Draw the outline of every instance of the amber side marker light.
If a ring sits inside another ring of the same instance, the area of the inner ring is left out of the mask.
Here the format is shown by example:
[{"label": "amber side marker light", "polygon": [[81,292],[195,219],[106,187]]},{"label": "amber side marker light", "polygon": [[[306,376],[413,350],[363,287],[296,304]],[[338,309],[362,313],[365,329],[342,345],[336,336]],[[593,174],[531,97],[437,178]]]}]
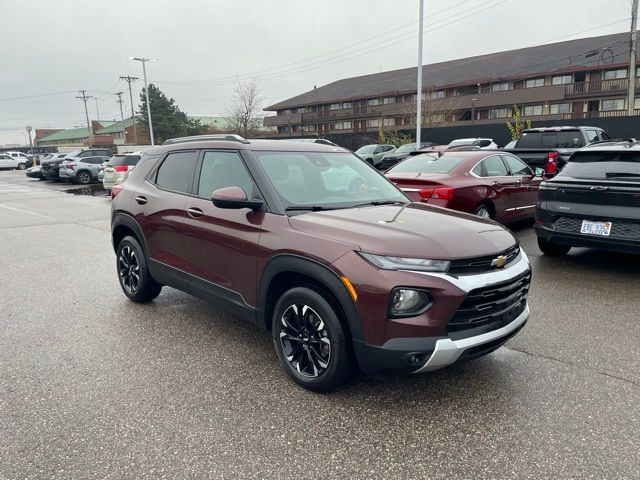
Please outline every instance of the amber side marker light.
[{"label": "amber side marker light", "polygon": [[343,282],[347,288],[352,297],[354,301],[357,301],[358,296],[356,291],[353,285],[347,277],[343,276],[341,278]]}]

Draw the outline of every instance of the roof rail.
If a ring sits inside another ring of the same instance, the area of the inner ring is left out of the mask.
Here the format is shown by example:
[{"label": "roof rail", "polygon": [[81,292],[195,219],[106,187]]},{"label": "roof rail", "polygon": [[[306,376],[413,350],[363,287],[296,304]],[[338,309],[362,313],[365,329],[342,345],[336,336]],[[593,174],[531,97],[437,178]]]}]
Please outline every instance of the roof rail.
[{"label": "roof rail", "polygon": [[210,141],[214,140],[221,141],[233,141],[245,144],[249,144],[250,142],[241,136],[236,134],[214,134],[210,135],[200,135],[184,137],[180,137],[167,140],[162,144],[165,145],[198,141]]}]

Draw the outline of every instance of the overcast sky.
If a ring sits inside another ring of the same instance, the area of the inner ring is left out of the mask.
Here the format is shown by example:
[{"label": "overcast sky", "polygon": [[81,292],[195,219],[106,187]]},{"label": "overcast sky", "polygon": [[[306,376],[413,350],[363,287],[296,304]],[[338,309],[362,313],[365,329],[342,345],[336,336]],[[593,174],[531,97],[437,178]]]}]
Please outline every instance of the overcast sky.
[{"label": "overcast sky", "polygon": [[[79,0],[0,0],[2,27],[0,46],[0,143],[24,143],[24,125],[36,128],[85,126],[83,103],[74,97],[81,88],[97,99],[101,119],[120,119],[114,93],[127,90],[127,84],[117,78],[122,75],[142,76],[140,63],[127,60],[129,56],[143,56],[160,60],[148,65],[148,77],[189,114],[224,115],[232,92],[231,79],[254,75],[262,86],[265,106],[340,78],[411,66],[416,64],[418,0],[113,0],[98,2]],[[424,63],[429,63],[557,41],[628,31],[631,0],[425,0]],[[141,81],[134,83],[134,102],[138,106]],[[90,117],[96,119],[96,103],[90,99]],[[131,109],[126,92],[125,115]],[[37,95],[41,97],[17,99]]]}]

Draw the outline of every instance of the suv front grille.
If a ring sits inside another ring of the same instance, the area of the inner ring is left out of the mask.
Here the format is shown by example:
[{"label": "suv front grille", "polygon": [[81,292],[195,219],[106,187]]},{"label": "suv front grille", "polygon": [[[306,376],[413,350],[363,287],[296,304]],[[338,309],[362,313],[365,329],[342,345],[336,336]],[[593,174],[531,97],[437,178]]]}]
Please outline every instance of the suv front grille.
[{"label": "suv front grille", "polygon": [[490,331],[503,327],[519,316],[525,309],[532,273],[528,271],[508,281],[473,290],[469,293],[457,311],[448,323],[448,332],[456,332],[485,326],[484,331]]},{"label": "suv front grille", "polygon": [[[612,219],[612,225],[610,237],[632,240],[640,240],[640,222],[636,222],[627,220],[622,220]],[[555,229],[560,232],[575,233],[580,233],[583,219],[582,218],[560,217],[554,223]]]},{"label": "suv front grille", "polygon": [[457,260],[452,261],[448,271],[451,274],[457,274],[480,273],[495,270],[496,266],[492,266],[492,262],[499,256],[504,256],[506,261],[505,266],[508,266],[510,263],[518,258],[520,251],[520,247],[516,246],[499,254],[474,258]]}]

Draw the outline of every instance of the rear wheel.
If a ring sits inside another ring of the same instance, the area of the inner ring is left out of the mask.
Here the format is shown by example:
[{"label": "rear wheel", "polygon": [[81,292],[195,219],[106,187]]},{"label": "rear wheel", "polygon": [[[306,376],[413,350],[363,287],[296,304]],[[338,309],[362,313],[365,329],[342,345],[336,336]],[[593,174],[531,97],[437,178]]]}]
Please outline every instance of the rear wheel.
[{"label": "rear wheel", "polygon": [[128,298],[135,302],[148,302],[156,298],[160,293],[162,286],[153,280],[150,274],[144,253],[138,241],[133,236],[126,236],[119,244],[117,250],[117,267],[119,282],[123,291]]},{"label": "rear wheel", "polygon": [[347,336],[338,316],[339,312],[317,292],[308,288],[298,287],[285,292],[276,305],[272,320],[272,338],[279,361],[293,380],[304,388],[315,391],[328,391],[347,381],[353,373],[353,362]]},{"label": "rear wheel", "polygon": [[476,215],[482,218],[488,219],[492,219],[493,218],[493,214],[491,209],[488,205],[484,204],[482,204],[476,209],[475,214]]},{"label": "rear wheel", "polygon": [[538,245],[540,249],[544,254],[552,256],[561,256],[565,255],[569,252],[571,248],[570,246],[554,243],[539,237],[538,240]]},{"label": "rear wheel", "polygon": [[90,173],[85,171],[82,171],[77,174],[76,180],[81,184],[87,184],[91,182],[91,177]]},{"label": "rear wheel", "polygon": [[20,170],[24,170],[26,168],[26,164],[24,163],[20,163],[17,165],[17,169]]}]

